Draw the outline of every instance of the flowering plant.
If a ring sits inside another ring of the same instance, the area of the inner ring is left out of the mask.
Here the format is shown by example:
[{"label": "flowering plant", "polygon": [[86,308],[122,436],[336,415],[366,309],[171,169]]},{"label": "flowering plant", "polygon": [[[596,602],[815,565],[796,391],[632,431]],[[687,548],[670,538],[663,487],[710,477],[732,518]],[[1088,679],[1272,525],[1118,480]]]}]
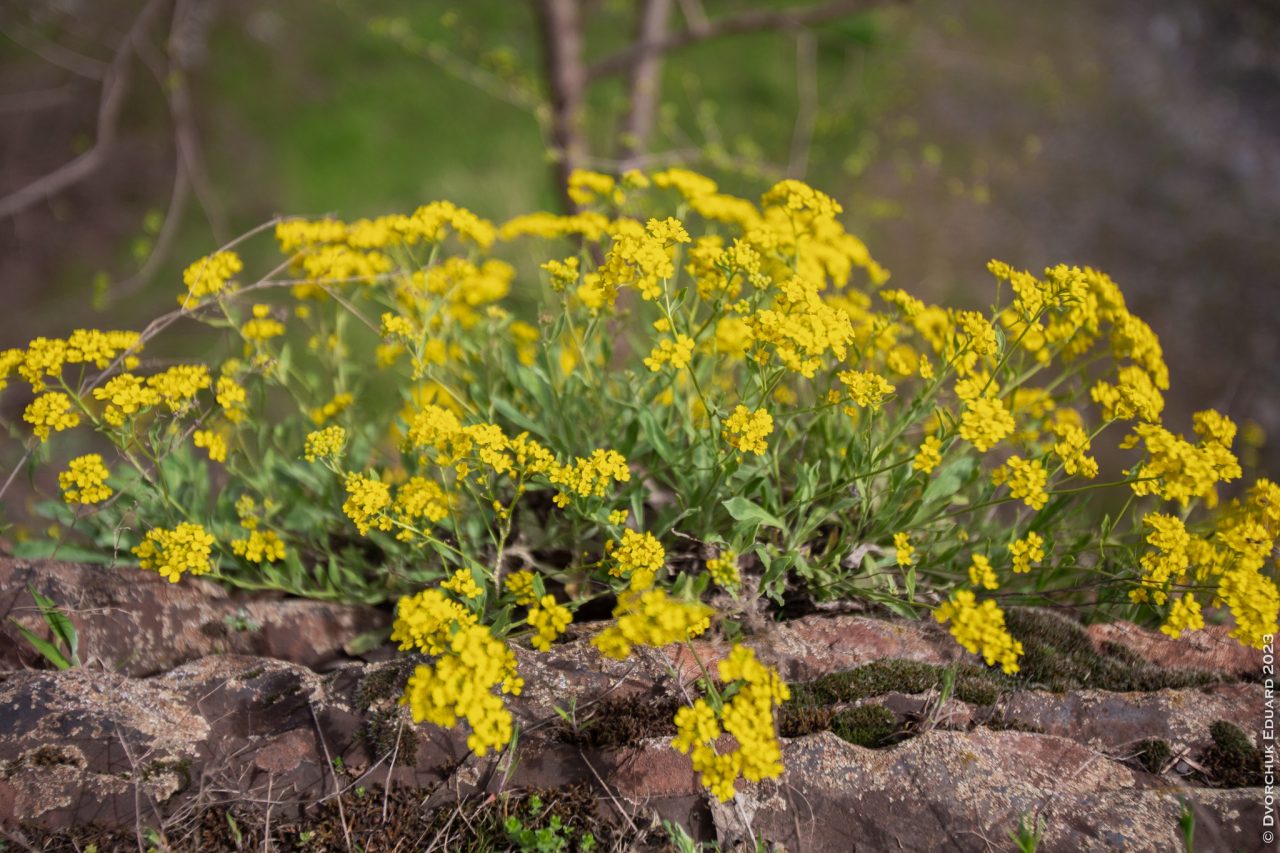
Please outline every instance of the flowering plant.
[{"label": "flowering plant", "polygon": [[[392,640],[437,658],[417,669],[404,696],[416,719],[449,726],[465,718],[476,753],[507,744],[513,727],[500,695],[521,690],[511,641],[546,650],[590,601],[606,602],[615,618],[593,641],[604,655],[625,658],[635,646],[686,642],[713,626],[735,639],[746,622],[792,598],[870,600],[903,615],[933,614],[964,647],[1014,674],[1023,648],[1006,630],[1001,602],[1070,602],[1133,618],[1158,619],[1172,636],[1204,626],[1203,605],[1226,605],[1239,641],[1255,646],[1276,629],[1275,539],[1280,532],[1280,486],[1262,478],[1228,502],[1216,490],[1243,475],[1231,448],[1237,428],[1217,411],[1196,413],[1191,440],[1160,423],[1169,378],[1158,340],[1103,272],[1061,265],[1035,275],[992,261],[996,298],[989,312],[943,309],[887,285],[888,273],[840,223],[835,200],[797,181],[782,181],[756,203],[722,193],[710,179],[677,168],[651,175],[575,173],[569,187],[580,213],[524,215],[498,226],[448,202],[359,222],[284,220],[274,225],[282,263],[250,282],[234,244],[188,267],[179,308],[141,333],[85,330],[0,353],[0,390],[17,375],[30,386],[28,451],[42,459],[87,427],[102,445],[69,461],[58,476],[63,502],[45,504],[65,536],[128,550],[169,580],[202,574],[234,585],[361,601],[399,600]],[[741,645],[704,682],[709,695],[680,712],[676,742],[720,798],[733,796],[735,778],[763,779],[781,772],[771,710],[788,695],[778,677]],[[142,361],[143,346],[176,321],[200,321],[225,339],[225,358],[165,365]],[[1078,508],[1094,489],[1124,495],[1124,510],[1100,523]],[[1094,448],[1104,441],[1128,461],[1106,474]],[[727,731],[739,748],[718,752],[715,739]]]}]

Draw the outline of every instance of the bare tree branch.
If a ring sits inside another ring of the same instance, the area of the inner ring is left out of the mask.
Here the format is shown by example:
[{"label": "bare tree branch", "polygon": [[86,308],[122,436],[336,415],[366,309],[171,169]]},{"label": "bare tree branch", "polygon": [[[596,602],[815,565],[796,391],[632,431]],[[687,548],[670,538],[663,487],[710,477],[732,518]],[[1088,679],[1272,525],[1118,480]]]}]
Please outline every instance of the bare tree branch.
[{"label": "bare tree branch", "polygon": [[582,61],[582,24],[579,14],[578,0],[534,0],[544,54],[544,64],[550,99],[549,143],[553,161],[553,173],[556,187],[565,209],[571,211],[577,207],[568,195],[568,177],[588,152],[581,124],[582,106],[588,79]]},{"label": "bare tree branch", "polygon": [[637,43],[590,65],[587,74],[589,80],[623,72],[649,54],[663,54],[714,38],[768,30],[794,30],[818,25],[885,4],[877,0],[832,0],[826,3],[786,9],[757,9],[713,20],[702,26],[692,26],[679,33],[651,43]]},{"label": "bare tree branch", "polygon": [[818,108],[817,49],[814,34],[806,29],[796,33],[796,62],[797,108],[787,174],[793,178],[802,178],[807,170]]},{"label": "bare tree branch", "polygon": [[37,32],[17,23],[10,23],[5,27],[0,27],[0,34],[29,51],[48,63],[82,77],[94,80],[102,80],[109,70],[109,64],[100,60],[77,52],[45,38]]},{"label": "bare tree branch", "polygon": [[89,176],[98,168],[115,139],[119,119],[128,85],[130,63],[137,43],[142,38],[155,16],[167,0],[150,0],[134,22],[119,46],[104,78],[98,113],[96,139],[90,149],[57,169],[39,178],[16,191],[0,199],[0,220],[16,215],[37,203],[64,190]]},{"label": "bare tree branch", "polygon": [[[634,167],[632,161],[646,150],[653,130],[659,97],[663,60],[662,53],[653,52],[642,55],[630,68],[628,83],[629,103],[620,138],[620,159],[623,172]],[[636,42],[640,44],[657,44],[666,36],[673,0],[645,0],[639,14]]]},{"label": "bare tree branch", "polygon": [[0,96],[0,113],[35,111],[52,108],[64,105],[71,97],[73,89],[70,85],[64,85],[45,89],[14,93]]}]

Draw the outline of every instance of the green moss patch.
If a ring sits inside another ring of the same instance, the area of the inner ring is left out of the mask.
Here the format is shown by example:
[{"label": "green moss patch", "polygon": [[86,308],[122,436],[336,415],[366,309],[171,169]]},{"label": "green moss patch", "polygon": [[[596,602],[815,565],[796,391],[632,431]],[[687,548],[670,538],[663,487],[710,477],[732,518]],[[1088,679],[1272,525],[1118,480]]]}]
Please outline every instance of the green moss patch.
[{"label": "green moss patch", "polygon": [[1212,787],[1230,788],[1262,786],[1263,780],[1263,755],[1249,735],[1237,726],[1225,720],[1219,720],[1211,724],[1210,731],[1212,742],[1201,758],[1200,763],[1206,768],[1206,772],[1196,774],[1196,778]]},{"label": "green moss patch", "polygon": [[893,740],[899,729],[898,719],[894,713],[885,706],[871,703],[837,713],[831,720],[830,728],[833,733],[849,743],[869,748],[875,748],[887,745]]},{"label": "green moss patch", "polygon": [[1150,773],[1157,774],[1161,772],[1171,757],[1172,751],[1167,741],[1159,738],[1149,738],[1141,741],[1135,745],[1134,754],[1131,761],[1142,769]]},{"label": "green moss patch", "polygon": [[[891,693],[919,694],[938,687],[943,683],[947,667],[910,660],[880,660],[843,672],[829,674],[809,682],[793,684],[791,704],[802,706],[825,706],[854,702]],[[956,669],[953,695],[960,700],[978,705],[991,705],[997,700],[1001,691],[1011,683],[999,673],[970,665],[959,665]]]},{"label": "green moss patch", "polygon": [[1006,615],[1006,623],[1011,634],[1023,643],[1024,651],[1017,679],[1025,687],[1037,687],[1057,692],[1087,688],[1117,691],[1154,691],[1159,689],[1197,687],[1229,680],[1224,674],[1206,671],[1162,668],[1148,663],[1126,648],[1108,642],[1097,649],[1082,625],[1064,616],[1046,610],[1012,609]]}]

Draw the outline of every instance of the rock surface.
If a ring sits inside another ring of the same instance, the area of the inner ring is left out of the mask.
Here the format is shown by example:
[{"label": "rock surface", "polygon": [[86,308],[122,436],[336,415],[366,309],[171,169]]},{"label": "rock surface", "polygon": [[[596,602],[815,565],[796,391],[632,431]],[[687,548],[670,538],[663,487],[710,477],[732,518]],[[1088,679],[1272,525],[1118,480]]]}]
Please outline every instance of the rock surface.
[{"label": "rock surface", "polygon": [[41,665],[40,657],[9,619],[48,639],[49,631],[28,591],[28,585],[53,601],[77,626],[82,663],[129,675],[151,675],[208,655],[229,653],[259,655],[320,667],[344,658],[343,646],[363,633],[389,626],[389,613],[371,607],[295,599],[234,596],[215,583],[191,577],[173,585],[155,573],[128,566],[84,565],[0,557],[0,670]]},{"label": "rock surface", "polygon": [[[1044,820],[1041,851],[1182,849],[1178,818],[1185,801],[1196,813],[1196,850],[1261,850],[1262,791],[1256,788],[1214,789],[1177,774],[1171,761],[1156,775],[1132,759],[1136,740],[1163,738],[1176,756],[1197,757],[1210,741],[1209,724],[1228,719],[1261,744],[1263,687],[1242,681],[1142,692],[1013,690],[986,706],[952,700],[939,709],[936,690],[891,690],[857,701],[884,704],[901,722],[901,736],[878,750],[855,746],[824,730],[784,740],[784,777],[740,787],[736,801],[723,806],[707,796],[686,757],[671,748],[670,707],[690,685],[696,665],[670,650],[645,650],[626,661],[606,660],[581,635],[544,653],[516,650],[527,691],[508,702],[521,727],[517,755],[470,756],[463,731],[413,725],[397,699],[415,661],[407,655],[381,664],[347,660],[320,672],[302,663],[255,655],[207,654],[152,675],[102,669],[99,663],[68,671],[18,670],[0,674],[0,823],[11,837],[36,846],[49,833],[96,826],[126,835],[157,827],[176,849],[205,849],[194,833],[200,817],[222,807],[251,805],[271,823],[299,819],[352,792],[388,785],[419,797],[392,810],[420,823],[468,795],[583,785],[592,790],[596,809],[623,830],[676,820],[701,840],[735,841],[764,838],[796,851],[1005,849],[1021,818]],[[889,658],[934,664],[972,661],[932,625],[838,616],[798,619],[753,640],[760,654],[793,679],[810,678]],[[230,603],[219,593],[200,601],[200,586],[184,585],[183,609],[206,614]],[[111,608],[125,611],[159,601],[118,593]],[[296,602],[254,602],[265,623]],[[1166,663],[1206,663],[1193,646],[1183,658],[1163,649]],[[724,650],[705,642],[697,647],[704,664]],[[189,638],[175,657],[195,654],[200,645]],[[47,577],[81,577],[55,564]],[[117,612],[115,625],[139,624]]]}]

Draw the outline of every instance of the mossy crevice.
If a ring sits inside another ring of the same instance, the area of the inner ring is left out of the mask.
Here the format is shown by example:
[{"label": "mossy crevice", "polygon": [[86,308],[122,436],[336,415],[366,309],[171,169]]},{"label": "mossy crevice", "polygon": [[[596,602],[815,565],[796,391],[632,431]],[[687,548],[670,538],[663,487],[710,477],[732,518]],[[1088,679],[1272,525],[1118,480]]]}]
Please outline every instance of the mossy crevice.
[{"label": "mossy crevice", "polygon": [[1126,647],[1110,642],[1096,646],[1081,624],[1063,615],[1047,610],[1025,608],[1010,610],[1006,615],[1006,623],[1011,635],[1022,642],[1024,650],[1016,683],[1025,688],[1039,688],[1061,693],[1076,689],[1095,689],[1124,692],[1150,692],[1167,688],[1176,689],[1203,686],[1235,680],[1226,674],[1204,670],[1166,668],[1151,664]]},{"label": "mossy crevice", "polygon": [[1196,771],[1195,778],[1212,787],[1225,788],[1256,787],[1263,785],[1263,754],[1247,733],[1229,721],[1219,720],[1211,724],[1209,731],[1212,743],[1202,754],[1200,764],[1205,767],[1205,772]]}]

